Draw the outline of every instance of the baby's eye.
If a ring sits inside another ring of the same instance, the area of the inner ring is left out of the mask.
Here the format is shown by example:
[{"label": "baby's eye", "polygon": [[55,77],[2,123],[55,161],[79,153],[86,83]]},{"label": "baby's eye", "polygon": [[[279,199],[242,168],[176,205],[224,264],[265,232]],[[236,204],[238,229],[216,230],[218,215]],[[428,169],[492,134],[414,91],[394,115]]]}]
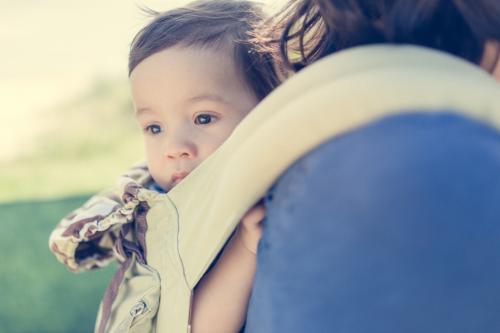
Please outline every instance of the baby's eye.
[{"label": "baby's eye", "polygon": [[144,130],[147,133],[149,133],[153,135],[156,135],[162,132],[162,130],[160,126],[158,125],[149,125],[145,127]]},{"label": "baby's eye", "polygon": [[212,122],[217,119],[217,117],[213,115],[207,114],[200,114],[195,117],[195,124],[199,125],[203,125],[208,124]]}]

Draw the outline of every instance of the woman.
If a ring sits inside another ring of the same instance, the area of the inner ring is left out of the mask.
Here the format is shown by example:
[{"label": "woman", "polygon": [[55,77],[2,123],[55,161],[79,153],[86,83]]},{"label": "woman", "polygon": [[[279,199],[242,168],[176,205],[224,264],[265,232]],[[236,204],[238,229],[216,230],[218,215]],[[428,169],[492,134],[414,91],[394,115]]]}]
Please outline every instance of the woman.
[{"label": "woman", "polygon": [[259,247],[257,272],[245,332],[500,332],[500,253],[497,248],[500,237],[500,138],[498,130],[500,114],[500,86],[493,79],[500,80],[500,2],[484,0],[431,1],[296,0],[276,18],[269,47],[281,53],[283,61],[299,73],[289,81],[315,76],[313,87],[287,105],[288,109],[308,107],[308,112],[321,115],[338,124],[338,130],[327,140],[289,167],[275,184],[267,197],[267,218]]}]

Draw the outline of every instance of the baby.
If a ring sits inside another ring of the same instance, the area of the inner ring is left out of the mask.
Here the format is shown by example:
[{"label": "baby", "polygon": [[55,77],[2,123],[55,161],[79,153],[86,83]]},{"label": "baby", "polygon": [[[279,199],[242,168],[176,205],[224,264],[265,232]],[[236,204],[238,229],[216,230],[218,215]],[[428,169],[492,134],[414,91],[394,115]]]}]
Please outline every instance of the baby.
[{"label": "baby", "polygon": [[[129,174],[142,186],[166,193],[179,183],[227,139],[238,124],[252,109],[255,105],[280,83],[270,54],[257,52],[251,41],[253,28],[263,21],[263,14],[257,5],[249,1],[231,0],[209,0],[194,2],[182,8],[155,14],[155,19],[139,32],[132,42],[129,58],[129,76],[136,117],[144,136],[147,167],[133,169]],[[246,214],[216,262],[205,275],[195,289],[193,298],[192,331],[237,332],[243,325],[255,270],[255,255],[261,232],[260,222],[264,216],[264,208],[259,204]],[[75,272],[103,266],[116,257],[120,262],[124,253],[110,251],[115,236],[100,232],[93,234],[91,228],[82,233],[86,223],[96,221],[127,206],[126,200],[112,195],[97,195],[62,221],[51,236],[50,245],[56,256]],[[82,240],[69,250],[65,249],[64,234]],[[123,232],[123,223],[108,232]]]}]

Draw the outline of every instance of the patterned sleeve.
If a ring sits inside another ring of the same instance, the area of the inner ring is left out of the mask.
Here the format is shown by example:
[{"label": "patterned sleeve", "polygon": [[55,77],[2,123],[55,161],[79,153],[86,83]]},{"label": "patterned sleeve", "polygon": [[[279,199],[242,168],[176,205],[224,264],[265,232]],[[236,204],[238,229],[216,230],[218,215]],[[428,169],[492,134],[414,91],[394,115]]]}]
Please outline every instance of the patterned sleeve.
[{"label": "patterned sleeve", "polygon": [[120,236],[124,225],[134,221],[134,211],[139,202],[135,196],[137,189],[152,182],[147,166],[143,163],[134,166],[121,176],[117,187],[100,193],[92,197],[83,205],[70,213],[60,221],[49,237],[49,247],[58,260],[74,272],[86,271],[107,266],[112,260],[124,261],[119,251],[115,251],[115,242]]}]

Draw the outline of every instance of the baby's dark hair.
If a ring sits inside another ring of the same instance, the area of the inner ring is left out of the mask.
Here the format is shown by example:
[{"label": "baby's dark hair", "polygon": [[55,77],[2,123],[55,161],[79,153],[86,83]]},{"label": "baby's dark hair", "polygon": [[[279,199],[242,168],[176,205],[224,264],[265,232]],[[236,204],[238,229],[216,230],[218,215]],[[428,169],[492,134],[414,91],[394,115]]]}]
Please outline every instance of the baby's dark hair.
[{"label": "baby's dark hair", "polygon": [[132,42],[129,57],[129,75],[139,63],[151,55],[176,45],[217,48],[232,45],[236,63],[247,84],[253,91],[259,100],[263,98],[279,85],[280,81],[271,54],[264,52],[258,52],[255,44],[251,42],[255,27],[263,23],[265,19],[264,12],[261,5],[251,1],[239,0],[200,0],[179,8],[160,13],[148,10],[155,18],[135,36]]}]

